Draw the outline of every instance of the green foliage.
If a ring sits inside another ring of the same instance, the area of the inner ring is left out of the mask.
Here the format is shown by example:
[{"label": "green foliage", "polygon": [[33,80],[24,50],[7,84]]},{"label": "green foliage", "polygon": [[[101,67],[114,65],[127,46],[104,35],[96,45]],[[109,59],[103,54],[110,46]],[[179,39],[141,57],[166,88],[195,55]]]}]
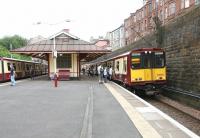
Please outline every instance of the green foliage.
[{"label": "green foliage", "polygon": [[[26,45],[27,44],[27,40],[26,39],[21,37],[17,35],[15,35],[11,37],[5,37],[1,39],[0,40],[0,57],[4,57],[11,58],[11,54],[9,50],[10,50],[10,44],[12,44],[12,49],[14,49],[22,47]],[[17,54],[12,54],[12,58],[24,60],[31,60],[31,57],[23,55]]]},{"label": "green foliage", "polygon": [[9,50],[10,50],[10,44],[12,44],[12,49],[14,49],[22,47],[26,45],[27,44],[27,40],[26,39],[21,37],[22,36],[15,35],[10,37],[5,37],[1,39],[0,40],[0,45],[1,45]]},{"label": "green foliage", "polygon": [[1,45],[0,46],[0,57],[10,57],[10,53],[6,48]]},{"label": "green foliage", "polygon": [[[4,57],[11,58],[11,53],[8,51],[10,50],[8,50],[4,47],[0,45],[0,57]],[[30,62],[31,58],[31,57],[23,55],[17,54],[12,54],[12,58],[16,59],[25,60],[29,60]]]}]

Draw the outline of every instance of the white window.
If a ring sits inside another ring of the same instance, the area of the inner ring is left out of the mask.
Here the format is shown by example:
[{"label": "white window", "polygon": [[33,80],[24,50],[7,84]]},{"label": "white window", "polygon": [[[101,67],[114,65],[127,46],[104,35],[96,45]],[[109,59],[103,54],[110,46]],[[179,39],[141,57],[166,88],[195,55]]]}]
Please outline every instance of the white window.
[{"label": "white window", "polygon": [[190,0],[181,0],[181,9],[188,8],[190,5]]},{"label": "white window", "polygon": [[163,12],[163,10],[161,10],[160,13],[160,17],[159,17],[162,22],[163,20],[163,15],[164,17]]},{"label": "white window", "polygon": [[181,0],[181,9],[185,8],[185,0]]},{"label": "white window", "polygon": [[200,0],[195,0],[195,5],[196,5],[200,4]]},{"label": "white window", "polygon": [[190,5],[190,0],[185,0],[185,8],[188,8]]},{"label": "white window", "polygon": [[166,6],[165,11],[165,20],[168,16],[168,8]]},{"label": "white window", "polygon": [[134,22],[136,22],[136,16],[134,14]]},{"label": "white window", "polygon": [[175,13],[176,11],[176,4],[175,3],[171,3],[169,6],[169,16]]}]

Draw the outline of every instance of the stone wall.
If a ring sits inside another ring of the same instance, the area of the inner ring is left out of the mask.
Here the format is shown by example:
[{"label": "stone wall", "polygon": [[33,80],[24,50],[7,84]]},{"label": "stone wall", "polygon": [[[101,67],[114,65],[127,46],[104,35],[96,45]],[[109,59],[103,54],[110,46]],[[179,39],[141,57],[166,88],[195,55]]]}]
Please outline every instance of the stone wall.
[{"label": "stone wall", "polygon": [[156,35],[154,34],[149,35],[144,38],[139,40],[128,46],[120,50],[120,52],[130,50],[135,48],[154,47],[158,47],[163,48],[166,52],[167,77],[167,85],[176,89],[178,89],[200,94],[200,7],[198,6],[192,9],[185,14],[181,16],[177,17],[166,25],[162,27],[162,36],[163,40],[162,44],[157,46],[156,41]]},{"label": "stone wall", "polygon": [[160,46],[165,49],[166,53],[167,74],[168,84],[169,86],[188,91],[192,91],[192,92],[200,94],[200,7],[196,7],[190,11],[186,14],[179,17],[175,19],[169,24],[165,26],[164,27],[163,36],[164,40],[162,45]]}]

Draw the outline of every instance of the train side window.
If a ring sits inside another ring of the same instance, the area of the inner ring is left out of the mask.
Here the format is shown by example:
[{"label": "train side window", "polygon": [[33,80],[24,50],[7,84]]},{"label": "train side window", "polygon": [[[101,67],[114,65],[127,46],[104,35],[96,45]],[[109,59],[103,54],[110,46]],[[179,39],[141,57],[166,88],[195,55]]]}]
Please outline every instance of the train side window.
[{"label": "train side window", "polygon": [[16,71],[16,65],[17,64],[13,63],[14,70]]},{"label": "train side window", "polygon": [[131,66],[132,69],[137,69],[141,67],[141,54],[139,53],[132,53]]},{"label": "train side window", "polygon": [[164,59],[165,55],[164,57],[164,52],[155,52],[155,58],[154,63],[155,61],[154,66],[157,68],[166,66],[165,65],[165,57]]},{"label": "train side window", "polygon": [[115,71],[118,72],[119,72],[119,61],[117,60],[115,60]]},{"label": "train side window", "polygon": [[127,71],[127,58],[124,58],[123,63],[123,72],[126,73]]},{"label": "train side window", "polygon": [[8,71],[12,70],[11,69],[10,67],[10,63],[7,63]]},{"label": "train side window", "polygon": [[[10,65],[12,64],[8,63],[7,62],[8,71],[10,71],[11,70]],[[16,66],[14,62],[13,65],[13,66],[16,71]]]},{"label": "train side window", "polygon": [[118,72],[119,70],[119,61],[117,61],[117,63],[116,68]]},{"label": "train side window", "polygon": [[29,71],[29,66],[30,65],[26,64],[26,71]]}]

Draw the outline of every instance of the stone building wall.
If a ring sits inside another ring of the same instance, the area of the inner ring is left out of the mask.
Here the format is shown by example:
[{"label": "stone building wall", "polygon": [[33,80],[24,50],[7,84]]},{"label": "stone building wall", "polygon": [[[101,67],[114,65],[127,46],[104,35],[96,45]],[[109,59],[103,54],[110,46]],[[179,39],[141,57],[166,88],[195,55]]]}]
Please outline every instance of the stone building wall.
[{"label": "stone building wall", "polygon": [[195,93],[199,93],[200,95],[200,7],[196,7],[186,14],[173,20],[174,21],[164,27],[164,31],[163,38],[164,41],[161,47],[163,47],[166,51],[166,61],[167,67],[168,85],[172,87],[179,88],[187,91],[191,91]]},{"label": "stone building wall", "polygon": [[154,47],[158,47],[163,48],[166,52],[167,77],[167,85],[174,88],[200,94],[200,6],[193,8],[187,13],[179,17],[177,17],[168,24],[162,27],[162,36],[163,40],[162,44],[157,46],[156,41],[157,36],[155,34],[151,34],[139,40],[124,48],[122,51],[130,50],[135,48]]}]

